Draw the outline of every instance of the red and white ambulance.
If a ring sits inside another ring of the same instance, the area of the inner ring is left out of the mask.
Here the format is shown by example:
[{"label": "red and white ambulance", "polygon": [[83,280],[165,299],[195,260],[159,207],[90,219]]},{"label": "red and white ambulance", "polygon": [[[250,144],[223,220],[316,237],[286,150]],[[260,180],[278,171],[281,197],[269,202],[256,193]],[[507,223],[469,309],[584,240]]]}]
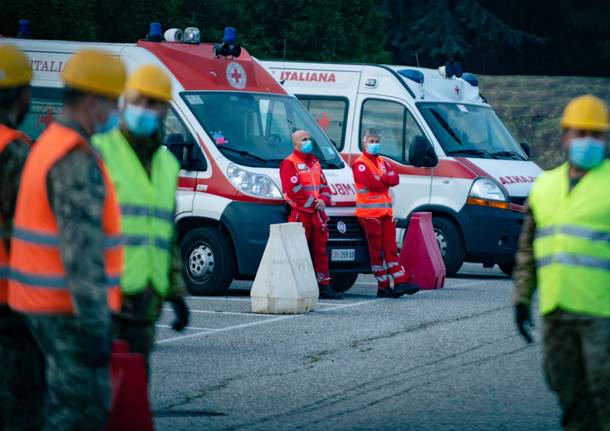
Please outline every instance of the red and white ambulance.
[{"label": "red and white ambulance", "polygon": [[333,205],[328,208],[330,239],[328,245],[331,272],[336,290],[348,290],[360,272],[369,272],[366,243],[355,217],[355,194],[352,173],[328,138],[298,100],[292,96],[243,48],[238,57],[221,50],[219,45],[199,43],[197,28],[189,28],[183,32],[172,30],[168,36],[184,35],[181,41],[163,41],[159,26],[151,26],[152,40],[141,40],[134,44],[81,43],[75,42],[0,38],[0,43],[15,44],[29,56],[34,72],[32,84],[32,105],[22,127],[34,140],[62,109],[62,85],[59,74],[71,54],[83,48],[99,48],[119,57],[130,71],[142,64],[154,64],[164,69],[171,77],[173,84],[173,100],[162,130],[165,143],[181,162],[176,223],[185,263],[185,276],[190,292],[196,294],[216,294],[225,291],[234,279],[250,279],[256,274],[269,233],[269,224],[286,222],[287,214],[279,177],[279,164],[292,150],[291,133],[299,128],[309,131],[315,146],[314,153],[319,159],[333,192]]},{"label": "red and white ambulance", "polygon": [[[382,136],[381,153],[400,174],[400,185],[393,189],[395,218],[399,227],[406,227],[411,213],[418,211],[432,211],[435,230],[449,276],[455,274],[464,261],[483,263],[486,267],[498,264],[505,273],[511,273],[524,210],[523,205],[533,181],[542,170],[529,159],[529,149],[526,144],[518,144],[493,109],[480,94],[476,76],[462,71],[458,64],[448,64],[437,70],[403,66],[264,61],[263,65],[269,69],[285,89],[297,96],[325,131],[348,164],[359,155],[362,132],[369,127],[380,129]],[[402,241],[404,231],[398,228],[398,243]]]}]

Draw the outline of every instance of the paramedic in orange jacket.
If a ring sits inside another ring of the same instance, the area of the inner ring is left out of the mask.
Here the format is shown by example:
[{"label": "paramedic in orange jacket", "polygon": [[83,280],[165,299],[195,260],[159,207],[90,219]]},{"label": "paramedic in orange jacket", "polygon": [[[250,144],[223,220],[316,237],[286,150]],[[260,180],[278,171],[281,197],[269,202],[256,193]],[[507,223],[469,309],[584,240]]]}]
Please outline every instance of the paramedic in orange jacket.
[{"label": "paramedic in orange jacket", "polygon": [[303,130],[296,130],[292,136],[294,151],[281,163],[280,174],[284,195],[291,208],[288,221],[293,222],[302,222],[313,260],[313,264],[320,291],[320,298],[334,298],[338,296],[329,285],[331,280],[328,269],[328,257],[326,249],[329,234],[327,224],[328,217],[324,209],[331,204],[331,192],[318,160],[312,153],[313,145],[309,133]]},{"label": "paramedic in orange jacket", "polygon": [[[378,282],[377,297],[397,298],[405,294],[414,294],[419,290],[418,286],[409,283],[409,276],[398,260],[396,240],[396,229],[392,209],[392,199],[388,189],[399,184],[399,176],[385,160],[378,156],[381,144],[381,133],[376,129],[365,129],[362,141],[362,153],[352,165],[356,188],[356,216],[367,238],[372,271]],[[394,288],[390,287],[390,276],[394,282]]]}]

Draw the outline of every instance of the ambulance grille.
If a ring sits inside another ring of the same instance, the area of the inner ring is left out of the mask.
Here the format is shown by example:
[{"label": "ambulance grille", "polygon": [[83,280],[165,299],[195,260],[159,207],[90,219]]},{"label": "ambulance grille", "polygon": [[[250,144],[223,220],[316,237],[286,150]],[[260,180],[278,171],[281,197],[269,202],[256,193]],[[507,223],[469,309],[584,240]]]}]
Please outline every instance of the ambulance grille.
[{"label": "ambulance grille", "polygon": [[[329,241],[342,241],[363,239],[364,237],[361,227],[355,217],[345,216],[347,217],[331,217],[328,222],[329,230]],[[342,226],[346,227],[344,230]]]}]

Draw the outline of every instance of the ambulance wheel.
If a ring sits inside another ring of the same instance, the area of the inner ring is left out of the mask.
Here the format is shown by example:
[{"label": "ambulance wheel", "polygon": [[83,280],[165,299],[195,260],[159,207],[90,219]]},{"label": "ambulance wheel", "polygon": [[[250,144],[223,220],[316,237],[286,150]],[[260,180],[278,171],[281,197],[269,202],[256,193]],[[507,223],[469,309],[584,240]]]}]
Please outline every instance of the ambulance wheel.
[{"label": "ambulance wheel", "polygon": [[515,262],[514,259],[512,260],[499,262],[498,265],[502,272],[508,276],[511,277],[515,266]]},{"label": "ambulance wheel", "polygon": [[357,279],[359,274],[347,273],[349,274],[340,274],[332,275],[331,288],[336,292],[342,293],[347,291],[353,286]]},{"label": "ambulance wheel", "polygon": [[218,295],[227,291],[234,277],[235,271],[235,260],[232,250],[232,246],[225,234],[216,228],[202,227],[191,231],[182,239],[181,250],[184,261],[184,278],[188,291],[194,295]]},{"label": "ambulance wheel", "polygon": [[464,262],[465,256],[464,246],[460,231],[454,222],[444,217],[433,217],[432,223],[439,248],[446,268],[446,276],[451,277],[455,275],[459,270]]}]

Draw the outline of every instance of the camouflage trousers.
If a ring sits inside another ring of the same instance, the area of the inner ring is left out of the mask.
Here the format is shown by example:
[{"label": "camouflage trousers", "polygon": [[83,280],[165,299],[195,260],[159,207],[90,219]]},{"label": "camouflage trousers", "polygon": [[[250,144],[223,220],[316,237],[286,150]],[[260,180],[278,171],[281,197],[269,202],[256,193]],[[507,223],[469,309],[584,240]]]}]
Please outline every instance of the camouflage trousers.
[{"label": "camouflage trousers", "polygon": [[557,395],[563,411],[562,424],[564,429],[572,431],[610,431],[610,319],[580,315],[561,311],[556,311],[544,317],[544,363],[545,373],[550,387]]},{"label": "camouflage trousers", "polygon": [[83,331],[72,316],[28,315],[32,330],[45,358],[45,370],[47,389],[44,411],[44,431],[99,431],[104,428],[109,413],[110,397],[109,366],[92,367],[84,361]]},{"label": "camouflage trousers", "polygon": [[18,430],[22,431],[37,430],[41,429],[42,423],[42,412],[45,389],[44,370],[44,362],[42,354],[32,335],[26,319],[21,315],[13,312],[5,307],[1,307],[0,314],[0,430],[9,431]]},{"label": "camouflage trousers", "polygon": [[150,355],[153,350],[156,332],[154,323],[123,318],[123,317],[114,315],[113,318],[113,339],[118,339],[127,341],[129,347],[129,351],[133,353],[139,353],[144,356],[147,374],[150,379]]}]

